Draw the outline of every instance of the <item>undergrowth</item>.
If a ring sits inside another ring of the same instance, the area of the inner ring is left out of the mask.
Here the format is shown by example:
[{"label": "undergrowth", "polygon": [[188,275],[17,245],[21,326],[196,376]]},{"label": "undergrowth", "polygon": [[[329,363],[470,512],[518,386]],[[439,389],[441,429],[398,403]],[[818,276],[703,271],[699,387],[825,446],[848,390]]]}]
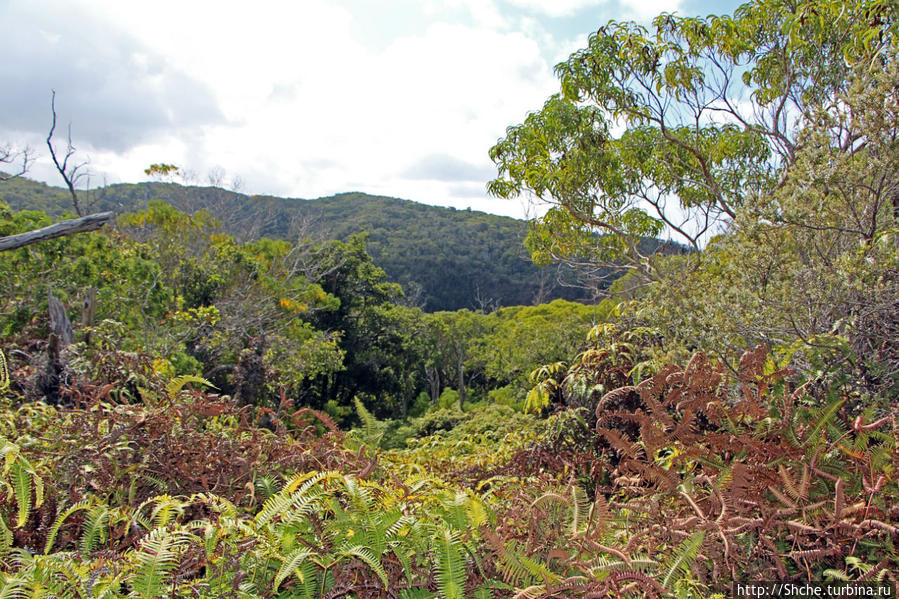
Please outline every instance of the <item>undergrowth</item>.
[{"label": "undergrowth", "polygon": [[[210,392],[199,377],[164,380],[149,371],[135,384],[110,354],[100,381],[73,375],[60,406],[24,401],[7,390],[0,413],[0,597],[242,597],[416,598],[433,597],[707,597],[738,580],[895,580],[899,513],[895,408],[869,407],[839,391],[808,382],[797,387],[791,372],[776,368],[763,347],[744,354],[736,374],[698,353],[683,367],[670,366],[631,385],[618,385],[587,405],[566,396],[585,392],[577,380],[614,380],[581,361],[562,374],[548,418],[517,414],[502,406],[483,406],[468,413],[420,419],[404,449],[380,450],[383,428],[371,415],[359,414],[364,426],[348,436],[325,413],[295,408],[285,395],[277,409],[254,409]],[[22,372],[11,372],[10,389],[20,388]],[[621,368],[604,357],[594,368]]]}]

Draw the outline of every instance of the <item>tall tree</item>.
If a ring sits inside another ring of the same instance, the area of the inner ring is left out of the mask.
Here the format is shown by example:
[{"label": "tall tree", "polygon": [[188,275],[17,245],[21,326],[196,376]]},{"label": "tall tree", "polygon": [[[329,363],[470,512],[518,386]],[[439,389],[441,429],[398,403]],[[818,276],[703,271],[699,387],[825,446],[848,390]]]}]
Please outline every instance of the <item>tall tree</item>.
[{"label": "tall tree", "polygon": [[[512,197],[527,191],[552,207],[534,223],[528,244],[538,262],[561,261],[578,265],[624,267],[655,278],[657,257],[640,244],[643,238],[667,233],[692,247],[697,256],[708,236],[732,220],[748,198],[768,193],[782,185],[796,159],[799,133],[825,109],[835,112],[855,69],[882,70],[896,49],[899,8],[893,0],[757,0],[740,6],[733,16],[688,18],[665,14],[654,19],[652,31],[633,23],[610,22],[590,37],[589,45],[556,67],[562,90],[520,125],[512,126],[490,152],[500,174],[488,187],[497,196]],[[839,122],[830,133],[840,137]]]}]

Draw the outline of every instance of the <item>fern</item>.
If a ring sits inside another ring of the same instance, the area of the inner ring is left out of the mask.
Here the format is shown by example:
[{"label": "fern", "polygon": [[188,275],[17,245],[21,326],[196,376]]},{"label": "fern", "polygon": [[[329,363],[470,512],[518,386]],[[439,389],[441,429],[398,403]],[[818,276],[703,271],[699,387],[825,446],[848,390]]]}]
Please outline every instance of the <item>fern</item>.
[{"label": "fern", "polygon": [[662,569],[664,573],[664,577],[661,584],[666,589],[673,590],[675,582],[681,578],[689,576],[691,565],[698,555],[702,546],[704,540],[705,532],[701,531],[692,535],[688,538],[684,540],[671,558],[671,559],[665,562]]},{"label": "fern", "polygon": [[297,475],[287,483],[282,490],[265,501],[261,510],[255,518],[257,525],[264,526],[280,515],[288,513],[292,506],[300,506],[307,493],[316,485],[323,480],[334,477],[335,473],[325,472],[310,472]]},{"label": "fern", "polygon": [[378,576],[386,588],[388,585],[388,577],[382,565],[377,557],[366,547],[358,545],[341,551],[341,555],[349,557],[350,556],[356,557],[368,565]]},{"label": "fern", "polygon": [[11,495],[15,498],[17,505],[17,520],[16,527],[21,528],[26,523],[32,507],[37,508],[43,504],[44,488],[43,481],[28,461],[21,455],[19,446],[4,439],[0,438],[0,454],[4,459],[4,466],[0,480],[0,485]]},{"label": "fern", "polygon": [[140,549],[135,555],[136,570],[130,583],[133,590],[138,596],[144,599],[155,599],[165,593],[165,586],[169,574],[178,564],[180,552],[191,540],[192,536],[182,531],[170,531],[166,529],[159,528],[153,530],[141,540]]},{"label": "fern", "polygon": [[185,508],[184,502],[168,495],[162,495],[150,500],[157,504],[152,511],[151,516],[154,528],[161,528],[166,526],[172,522],[178,516],[183,515]]},{"label": "fern", "polygon": [[817,441],[821,434],[827,427],[840,408],[845,403],[846,399],[842,398],[833,401],[822,409],[814,411],[812,415],[814,422],[813,426],[805,435],[802,441],[802,446],[808,446],[809,444]]},{"label": "fern", "polygon": [[463,559],[460,550],[462,545],[457,535],[440,526],[435,539],[434,547],[436,554],[438,587],[440,596],[444,599],[462,599],[464,595],[464,586],[466,575]]},{"label": "fern", "polygon": [[28,599],[31,595],[28,588],[28,579],[23,577],[13,576],[8,577],[0,572],[0,599]]},{"label": "fern", "polygon": [[3,516],[0,513],[0,558],[4,557],[12,547],[14,540],[13,532],[9,529]]},{"label": "fern", "polygon": [[277,591],[283,581],[296,572],[301,583],[305,582],[307,573],[301,569],[297,571],[305,562],[306,558],[313,554],[313,551],[305,547],[301,547],[296,549],[284,558],[284,563],[279,570],[274,581],[274,590]]},{"label": "fern", "polygon": [[4,353],[0,349],[0,393],[4,392],[9,388],[10,382],[7,363],[5,357]]},{"label": "fern", "polygon": [[277,493],[277,481],[275,477],[271,475],[263,475],[255,480],[254,487],[256,494],[262,497],[262,502],[266,501]]},{"label": "fern", "polygon": [[426,588],[420,587],[402,589],[399,596],[402,599],[434,599],[435,595]]},{"label": "fern", "polygon": [[509,583],[518,586],[538,580],[553,583],[559,581],[559,576],[554,573],[544,564],[517,551],[513,544],[508,544],[496,548],[499,555],[498,565],[504,580]]},{"label": "fern", "polygon": [[311,561],[307,560],[302,563],[297,574],[300,580],[300,584],[293,589],[293,596],[297,596],[301,599],[317,599],[321,596],[320,593],[322,589],[320,583],[321,582],[316,570],[316,565]]},{"label": "fern", "polygon": [[36,556],[33,561],[29,570],[32,578],[32,586],[35,591],[39,589],[47,596],[51,596],[60,599],[78,599],[85,594],[82,593],[84,576],[76,569],[71,555],[63,553],[50,556]]},{"label": "fern", "polygon": [[354,398],[355,407],[363,427],[361,432],[362,440],[366,445],[373,447],[378,447],[381,439],[386,431],[386,424],[378,420],[366,409],[364,405],[358,398]]},{"label": "fern", "polygon": [[91,502],[87,500],[74,504],[58,515],[48,533],[44,551],[45,554],[49,554],[52,548],[59,530],[64,523],[70,516],[78,511],[90,508]]},{"label": "fern", "polygon": [[90,554],[102,543],[106,541],[107,535],[107,525],[109,521],[110,511],[106,505],[98,504],[89,509],[82,528],[82,534],[80,546],[81,553]]},{"label": "fern", "polygon": [[[591,503],[585,491],[578,485],[571,486],[572,508],[571,532],[573,536],[582,532],[586,531],[586,524],[588,524],[591,513]],[[583,530],[581,525],[585,523]]]},{"label": "fern", "polygon": [[205,379],[205,378],[193,375],[183,375],[172,378],[166,385],[165,389],[170,398],[174,398],[183,388],[186,384],[197,384],[212,388],[213,389],[217,389],[212,383]]},{"label": "fern", "polygon": [[21,462],[17,460],[12,466],[10,470],[16,499],[18,506],[17,528],[24,526],[28,518],[31,508],[32,495],[31,482],[32,478],[28,472],[22,467]]}]

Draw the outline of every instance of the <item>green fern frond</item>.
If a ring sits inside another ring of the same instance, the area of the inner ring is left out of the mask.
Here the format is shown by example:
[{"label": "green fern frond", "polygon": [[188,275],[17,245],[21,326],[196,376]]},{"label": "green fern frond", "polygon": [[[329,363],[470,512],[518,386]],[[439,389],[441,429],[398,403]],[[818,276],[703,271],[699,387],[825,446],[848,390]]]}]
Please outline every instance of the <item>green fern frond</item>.
[{"label": "green fern frond", "polygon": [[27,578],[18,576],[11,576],[7,578],[3,574],[4,578],[0,579],[0,599],[28,599],[31,595],[29,591],[29,582]]},{"label": "green fern frond", "polygon": [[823,576],[825,580],[830,581],[836,581],[847,582],[851,581],[851,578],[845,570],[835,569],[831,568],[823,571]]},{"label": "green fern frond", "polygon": [[134,593],[142,599],[155,599],[166,593],[167,579],[171,571],[175,569],[178,564],[181,552],[189,543],[193,537],[188,533],[181,531],[174,531],[158,528],[149,533],[140,541],[140,548],[135,554],[136,570],[130,582]]},{"label": "green fern frond", "polygon": [[96,550],[107,538],[107,526],[109,521],[110,513],[108,506],[101,504],[97,504],[89,509],[82,527],[82,534],[80,546],[81,553],[89,554]]},{"label": "green fern frond", "polygon": [[474,599],[494,599],[493,589],[485,586],[482,586],[475,590]]},{"label": "green fern frond", "polygon": [[30,474],[22,467],[21,462],[17,460],[10,469],[14,492],[18,507],[17,527],[22,528],[25,524],[31,511],[32,491],[31,484],[32,478]]},{"label": "green fern frond", "polygon": [[426,588],[420,587],[403,589],[400,593],[400,599],[435,599],[436,595]]},{"label": "green fern frond", "polygon": [[213,389],[217,389],[212,383],[205,379],[205,378],[193,375],[183,375],[172,378],[166,385],[165,389],[170,398],[174,398],[183,388],[186,384],[199,384]]},{"label": "green fern frond", "polygon": [[386,424],[373,416],[365,407],[361,400],[356,397],[354,400],[356,411],[363,425],[361,432],[362,440],[365,444],[374,447],[379,446],[381,439],[386,431]]},{"label": "green fern frond", "polygon": [[255,479],[254,487],[257,495],[261,496],[263,502],[265,501],[277,493],[277,479],[271,475],[265,475]]},{"label": "green fern frond", "polygon": [[52,548],[59,530],[64,523],[70,516],[78,511],[89,508],[92,503],[88,499],[74,504],[59,514],[51,527],[47,537],[44,550],[44,554],[49,554]]},{"label": "green fern frond", "polygon": [[274,581],[274,590],[277,591],[283,581],[296,572],[298,578],[301,583],[305,583],[306,573],[301,568],[307,557],[313,554],[312,550],[306,547],[301,547],[296,549],[284,558],[284,562],[277,574]]},{"label": "green fern frond", "polygon": [[154,528],[162,528],[173,522],[175,518],[183,514],[186,507],[184,502],[166,494],[155,497],[149,501],[156,504],[151,513],[151,517]]},{"label": "green fern frond", "polygon": [[14,541],[14,537],[12,531],[8,527],[5,520],[0,513],[0,558],[4,557],[12,547]]},{"label": "green fern frond", "polygon": [[812,417],[814,424],[810,430],[806,432],[802,441],[802,446],[808,446],[818,440],[821,434],[830,424],[832,420],[847,399],[840,398],[823,407],[822,409],[813,411]]},{"label": "green fern frond", "polygon": [[21,454],[19,446],[0,437],[0,455],[5,459],[0,484],[15,498],[17,505],[17,520],[16,527],[21,528],[26,523],[32,507],[39,508],[43,502],[44,489],[43,481],[29,462]]},{"label": "green fern frond", "polygon": [[457,534],[451,532],[447,529],[440,527],[435,538],[434,547],[436,554],[438,588],[440,597],[444,599],[462,599],[464,595],[464,587],[466,576],[464,561],[461,554],[462,544]]},{"label": "green fern frond", "polygon": [[4,353],[0,349],[0,393],[4,392],[9,388],[10,382],[8,368]]},{"label": "green fern frond", "polygon": [[29,571],[32,579],[31,584],[34,591],[40,590],[42,596],[55,597],[59,599],[80,599],[82,593],[84,576],[75,569],[73,555],[68,553],[60,553],[49,556],[35,556]]},{"label": "green fern frond", "polygon": [[348,557],[351,556],[355,557],[366,563],[369,567],[381,580],[386,588],[388,585],[388,577],[379,559],[366,547],[358,545],[341,551],[341,554]]},{"label": "green fern frond", "polygon": [[265,501],[261,511],[256,515],[255,519],[257,526],[263,526],[269,523],[279,516],[293,512],[301,511],[307,496],[311,489],[324,480],[338,476],[332,472],[311,472],[295,476],[287,483],[283,489]]},{"label": "green fern frond", "polygon": [[146,482],[160,494],[164,494],[168,492],[169,488],[169,483],[160,477],[146,473],[138,475],[138,478]]},{"label": "green fern frond", "polygon": [[704,530],[695,533],[683,541],[670,559],[664,563],[662,570],[665,574],[661,584],[666,589],[673,590],[675,582],[681,578],[689,576],[691,565],[698,555],[701,549],[705,534]]}]

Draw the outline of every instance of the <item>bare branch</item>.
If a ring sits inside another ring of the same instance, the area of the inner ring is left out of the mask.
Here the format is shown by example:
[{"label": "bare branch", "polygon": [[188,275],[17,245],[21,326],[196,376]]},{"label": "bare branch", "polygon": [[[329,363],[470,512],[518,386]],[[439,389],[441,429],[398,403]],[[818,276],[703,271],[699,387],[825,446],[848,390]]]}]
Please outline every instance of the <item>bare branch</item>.
[{"label": "bare branch", "polygon": [[104,212],[89,215],[79,218],[59,222],[43,228],[15,235],[0,238],[0,252],[19,248],[51,239],[82,232],[92,231],[100,228],[108,222],[113,216],[113,212]]},{"label": "bare branch", "polygon": [[70,193],[76,214],[82,217],[82,213],[77,193],[75,187],[78,181],[84,174],[77,172],[89,163],[87,161],[70,165],[69,160],[74,156],[76,149],[72,144],[71,133],[71,124],[68,128],[67,146],[65,155],[61,163],[58,158],[52,140],[55,130],[57,122],[57,117],[55,109],[55,90],[52,90],[51,101],[51,106],[52,124],[46,140],[47,145],[50,151],[51,157],[57,170],[62,177]]},{"label": "bare branch", "polygon": [[29,168],[33,159],[31,155],[31,149],[26,147],[24,150],[15,150],[11,145],[0,147],[0,164],[13,164],[21,161],[21,166],[15,171],[11,173],[4,173],[0,172],[0,182],[7,181],[25,174]]}]

